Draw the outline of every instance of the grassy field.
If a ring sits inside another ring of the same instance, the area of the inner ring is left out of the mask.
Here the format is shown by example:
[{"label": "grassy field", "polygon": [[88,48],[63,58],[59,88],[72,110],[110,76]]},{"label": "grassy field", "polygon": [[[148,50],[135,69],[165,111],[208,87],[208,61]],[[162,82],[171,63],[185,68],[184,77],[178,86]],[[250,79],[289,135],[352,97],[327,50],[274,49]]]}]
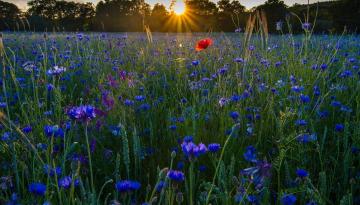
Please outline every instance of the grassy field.
[{"label": "grassy field", "polygon": [[[339,204],[343,205],[360,204],[360,80],[360,36],[298,35],[270,35],[268,40],[256,35],[246,41],[244,34],[204,33],[193,34],[89,33],[81,34],[77,33],[4,33],[1,49],[0,142],[0,204],[184,204],[189,205],[218,204],[222,205],[239,204]],[[194,49],[196,42],[203,38],[211,38],[215,43],[199,53]]]}]

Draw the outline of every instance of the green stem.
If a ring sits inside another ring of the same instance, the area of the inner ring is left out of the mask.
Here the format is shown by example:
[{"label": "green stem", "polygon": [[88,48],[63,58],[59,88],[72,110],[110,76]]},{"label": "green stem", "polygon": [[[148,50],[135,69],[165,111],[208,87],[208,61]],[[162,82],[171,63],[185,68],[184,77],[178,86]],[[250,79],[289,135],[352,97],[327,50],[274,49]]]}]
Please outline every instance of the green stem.
[{"label": "green stem", "polygon": [[95,192],[93,176],[92,164],[91,153],[89,141],[88,134],[88,125],[86,124],[85,130],[86,142],[87,146],[87,150],[89,161],[90,177],[91,183],[92,197],[94,200]]},{"label": "green stem", "polygon": [[210,197],[212,193],[214,186],[215,182],[220,166],[220,164],[224,155],[225,151],[226,148],[231,138],[234,131],[234,127],[235,129],[237,125],[235,125],[234,124],[233,129],[231,133],[227,138],[227,140],[226,140],[223,148],[221,152],[220,156],[215,172],[214,177],[213,177],[211,186],[206,199],[206,203],[205,203],[206,205],[209,204]]},{"label": "green stem", "polygon": [[190,188],[189,199],[189,204],[192,205],[193,205],[193,167],[194,162],[192,162],[190,163],[189,172],[189,184]]}]

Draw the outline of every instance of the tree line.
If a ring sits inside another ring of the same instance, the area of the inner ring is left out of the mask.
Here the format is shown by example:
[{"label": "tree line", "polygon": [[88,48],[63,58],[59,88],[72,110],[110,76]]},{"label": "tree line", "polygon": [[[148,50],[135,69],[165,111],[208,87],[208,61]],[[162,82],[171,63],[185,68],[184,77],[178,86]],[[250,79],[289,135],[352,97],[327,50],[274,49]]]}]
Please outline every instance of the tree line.
[{"label": "tree line", "polygon": [[216,3],[209,0],[185,0],[186,10],[185,15],[178,16],[173,12],[171,7],[176,1],[172,1],[169,9],[161,4],[156,4],[152,7],[143,0],[102,0],[96,6],[91,3],[83,3],[60,0],[32,0],[28,2],[28,7],[27,11],[21,11],[16,5],[0,0],[0,30],[11,31],[104,31],[112,32],[133,31],[144,31],[146,27],[155,32],[200,32],[219,31],[230,32],[239,31],[245,27],[249,15],[258,10],[264,11],[266,15],[270,33],[279,32],[279,27],[284,24],[283,32],[288,32],[286,24],[289,23],[292,32],[301,32],[303,22],[313,23],[316,18],[315,32],[342,32],[345,28],[351,32],[358,32],[357,28],[360,26],[360,1],[348,0],[339,0],[306,5],[297,4],[290,7],[280,0],[268,0],[263,4],[248,10],[237,0],[221,0]]}]

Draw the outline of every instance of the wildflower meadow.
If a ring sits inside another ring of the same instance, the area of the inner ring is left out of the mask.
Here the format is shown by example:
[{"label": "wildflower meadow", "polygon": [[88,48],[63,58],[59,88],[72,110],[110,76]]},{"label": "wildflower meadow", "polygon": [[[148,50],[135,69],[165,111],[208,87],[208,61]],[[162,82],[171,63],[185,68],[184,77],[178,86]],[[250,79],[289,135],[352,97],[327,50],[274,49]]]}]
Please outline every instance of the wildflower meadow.
[{"label": "wildflower meadow", "polygon": [[318,204],[343,205],[360,204],[360,37],[356,35],[312,35],[310,23],[303,25],[304,34],[294,35],[289,34],[243,33],[65,33],[4,32],[0,40],[1,71],[0,86],[0,204],[12,205],[25,204],[131,204],[154,205],[160,204],[213,205],[253,204],[312,205]]}]

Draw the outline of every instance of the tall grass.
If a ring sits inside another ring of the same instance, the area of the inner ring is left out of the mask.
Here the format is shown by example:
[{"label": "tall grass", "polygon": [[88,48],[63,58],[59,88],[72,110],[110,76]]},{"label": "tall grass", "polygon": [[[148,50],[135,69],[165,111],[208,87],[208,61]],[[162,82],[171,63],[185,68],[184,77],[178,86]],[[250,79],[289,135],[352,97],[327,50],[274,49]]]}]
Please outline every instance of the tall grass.
[{"label": "tall grass", "polygon": [[[1,65],[2,72],[0,102],[0,119],[2,126],[0,132],[0,203],[42,204],[46,202],[54,204],[164,204],[284,204],[284,196],[291,195],[296,196],[296,204],[305,204],[312,201],[318,204],[359,204],[359,108],[360,104],[359,73],[359,37],[351,35],[336,36],[320,35],[268,35],[265,14],[259,13],[250,18],[244,34],[216,33],[175,34],[139,33],[49,33],[45,35],[37,33],[5,33],[0,41]],[[221,149],[217,152],[211,152],[191,158],[186,157],[181,147],[184,137],[192,135],[196,144],[220,143]],[[82,122],[71,119],[67,113],[70,107],[90,104],[96,108],[96,118]],[[114,184],[122,180],[135,180],[142,184],[138,190],[119,192]],[[215,44],[202,52],[194,52],[195,41],[210,36]],[[44,196],[39,196],[29,191],[29,184],[39,181],[47,186]],[[47,124],[63,130],[63,136],[48,136],[44,129]],[[184,181],[175,181],[168,176],[169,170],[180,170],[185,174]],[[50,76],[47,71],[55,66],[63,66],[67,70],[60,75]],[[67,187],[61,186],[62,179],[68,175],[72,180]],[[253,161],[248,159],[251,144],[255,148]],[[305,169],[309,175],[304,177],[297,174],[297,169]],[[54,171],[57,166],[62,172]],[[165,185],[160,190],[159,184]]]}]

